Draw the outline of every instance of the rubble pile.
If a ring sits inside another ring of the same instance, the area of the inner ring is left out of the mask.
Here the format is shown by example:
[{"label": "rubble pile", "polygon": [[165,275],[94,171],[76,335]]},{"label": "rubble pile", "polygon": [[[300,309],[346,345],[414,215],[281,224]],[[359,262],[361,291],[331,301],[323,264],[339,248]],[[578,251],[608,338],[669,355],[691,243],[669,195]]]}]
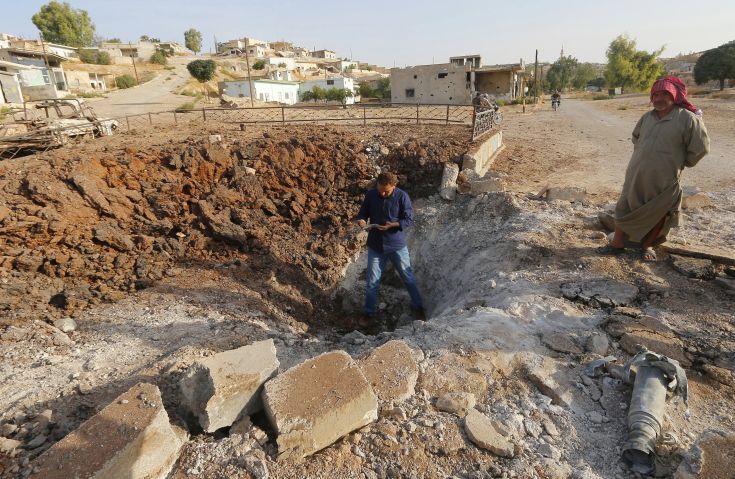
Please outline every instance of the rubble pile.
[{"label": "rubble pile", "polygon": [[35,310],[46,310],[46,321],[70,315],[94,303],[120,300],[127,292],[144,288],[166,276],[176,275],[176,264],[182,261],[259,261],[263,268],[291,271],[319,288],[333,287],[345,262],[362,244],[350,231],[350,219],[358,210],[362,196],[381,168],[395,171],[415,196],[433,192],[440,179],[442,163],[461,156],[466,146],[464,128],[425,135],[421,141],[399,131],[383,137],[379,127],[363,129],[304,127],[188,137],[184,142],[173,141],[173,133],[159,131],[136,143],[124,135],[96,143],[97,149],[63,149],[31,159],[0,163],[0,310],[18,319]]}]

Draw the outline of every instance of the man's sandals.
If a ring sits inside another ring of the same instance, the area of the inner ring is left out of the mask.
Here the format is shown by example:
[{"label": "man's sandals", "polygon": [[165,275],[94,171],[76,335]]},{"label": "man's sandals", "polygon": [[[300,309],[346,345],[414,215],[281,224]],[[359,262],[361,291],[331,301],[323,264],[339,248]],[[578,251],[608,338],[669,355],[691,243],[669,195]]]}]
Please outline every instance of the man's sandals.
[{"label": "man's sandals", "polygon": [[625,251],[625,247],[614,247],[608,243],[607,245],[596,248],[596,253],[603,255],[619,255]]},{"label": "man's sandals", "polygon": [[657,256],[655,251],[652,247],[642,248],[642,260],[645,262],[656,262],[657,260]]}]

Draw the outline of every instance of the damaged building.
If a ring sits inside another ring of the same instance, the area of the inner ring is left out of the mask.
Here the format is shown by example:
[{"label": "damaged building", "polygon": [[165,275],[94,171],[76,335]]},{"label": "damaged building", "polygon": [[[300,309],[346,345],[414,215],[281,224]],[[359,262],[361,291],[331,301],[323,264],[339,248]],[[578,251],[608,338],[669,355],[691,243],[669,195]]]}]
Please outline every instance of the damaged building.
[{"label": "damaged building", "polygon": [[525,91],[525,65],[522,60],[518,63],[512,64],[492,65],[482,66],[480,54],[460,57],[450,57],[450,63],[391,69],[391,99],[395,103],[444,104],[470,104],[475,93],[487,93],[497,99],[509,101],[523,95]]}]

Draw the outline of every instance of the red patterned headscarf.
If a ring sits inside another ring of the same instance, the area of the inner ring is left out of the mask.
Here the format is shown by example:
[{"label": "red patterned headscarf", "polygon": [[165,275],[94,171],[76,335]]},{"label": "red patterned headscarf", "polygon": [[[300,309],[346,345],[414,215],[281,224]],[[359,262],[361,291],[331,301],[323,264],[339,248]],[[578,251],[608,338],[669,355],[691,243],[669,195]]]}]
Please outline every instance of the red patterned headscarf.
[{"label": "red patterned headscarf", "polygon": [[683,81],[677,77],[672,75],[670,75],[656,81],[651,88],[651,101],[654,93],[662,91],[668,92],[672,97],[675,105],[685,108],[695,114],[700,110],[687,100],[687,88]]}]

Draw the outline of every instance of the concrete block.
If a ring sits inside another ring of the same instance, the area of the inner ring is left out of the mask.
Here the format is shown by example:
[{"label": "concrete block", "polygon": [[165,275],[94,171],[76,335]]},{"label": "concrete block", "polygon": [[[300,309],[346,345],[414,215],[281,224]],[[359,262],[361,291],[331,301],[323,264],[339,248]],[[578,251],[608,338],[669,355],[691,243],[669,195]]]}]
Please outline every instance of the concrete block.
[{"label": "concrete block", "polygon": [[359,365],[377,397],[381,403],[398,402],[404,401],[414,394],[419,371],[411,349],[404,341],[392,340],[375,349],[365,358],[359,361]]},{"label": "concrete block", "polygon": [[504,147],[503,140],[503,134],[502,130],[497,130],[491,134],[480,143],[471,149],[468,153],[463,156],[462,170],[470,169],[475,171],[480,176],[484,175],[490,167]]},{"label": "concrete block", "polygon": [[474,196],[477,195],[490,192],[500,192],[505,191],[504,183],[501,178],[487,175],[485,177],[469,182],[469,194]]},{"label": "concrete block", "polygon": [[180,383],[183,404],[198,417],[201,426],[207,432],[213,432],[220,428],[232,425],[241,414],[249,415],[263,408],[260,395],[264,383],[276,374],[279,365],[273,340],[269,339],[236,349],[217,354],[197,362],[189,369]]},{"label": "concrete block", "polygon": [[459,174],[459,166],[454,163],[445,163],[441,182],[439,190],[440,197],[451,202],[455,198],[457,187],[457,178]]},{"label": "concrete block", "polygon": [[562,363],[547,357],[532,354],[522,359],[523,368],[529,381],[535,385],[541,393],[551,398],[554,404],[567,407],[571,406],[574,398],[574,381],[572,380],[571,373]]},{"label": "concrete block", "polygon": [[543,196],[545,193],[547,201],[559,200],[573,202],[581,202],[585,200],[587,194],[585,189],[577,187],[549,187],[538,196]]},{"label": "concrete block", "polygon": [[265,409],[271,423],[278,434],[277,441],[280,459],[305,457],[331,444],[341,437],[376,420],[378,415],[378,404],[377,399],[362,371],[345,351],[332,351],[305,361],[266,383],[263,395]]},{"label": "concrete block", "polygon": [[470,409],[465,419],[465,430],[470,440],[479,447],[487,450],[494,454],[502,457],[511,458],[514,456],[514,446],[499,433],[494,427],[490,418],[489,418],[475,409]]},{"label": "concrete block", "polygon": [[70,479],[140,478],[150,479],[166,477],[177,459],[181,447],[186,440],[186,434],[170,425],[168,415],[163,407],[159,389],[154,384],[140,383],[123,394],[97,414],[84,423],[76,430],[57,443],[37,459],[31,479]]}]

